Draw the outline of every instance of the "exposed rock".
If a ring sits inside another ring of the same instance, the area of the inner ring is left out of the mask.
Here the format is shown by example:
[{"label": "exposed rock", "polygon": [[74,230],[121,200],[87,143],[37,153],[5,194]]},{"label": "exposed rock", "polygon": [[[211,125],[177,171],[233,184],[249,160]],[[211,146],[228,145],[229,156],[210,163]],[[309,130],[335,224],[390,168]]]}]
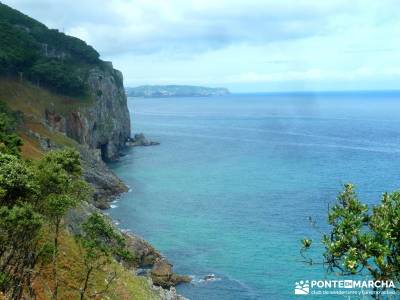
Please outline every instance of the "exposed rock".
[{"label": "exposed rock", "polygon": [[86,181],[91,184],[95,191],[93,201],[94,205],[98,208],[103,209],[109,208],[109,203],[115,196],[128,191],[128,187],[108,168],[101,158],[99,150],[95,149],[92,150],[85,146],[79,146],[78,149],[80,153],[83,166],[83,175]]},{"label": "exposed rock", "polygon": [[88,83],[89,88],[93,97],[95,97],[95,103],[83,112],[88,122],[87,133],[83,138],[90,148],[97,148],[101,150],[103,159],[116,159],[119,155],[119,151],[125,146],[125,142],[130,138],[130,118],[123,83],[123,77],[120,71],[113,69],[112,64],[110,62],[102,68],[96,67],[89,72]]},{"label": "exposed rock", "polygon": [[133,146],[131,147],[138,146],[152,146],[161,144],[159,142],[151,141],[146,138],[143,133],[139,133],[134,135],[134,138],[128,139],[128,141],[126,143],[127,146]]},{"label": "exposed rock", "polygon": [[204,276],[203,280],[208,281],[212,281],[216,279],[214,278],[216,278],[214,274],[209,274],[205,276]]},{"label": "exposed rock", "polygon": [[175,288],[176,287],[170,287],[169,289],[165,289],[159,286],[154,285],[152,280],[153,279],[149,278],[149,283],[152,287],[152,288],[157,294],[160,298],[162,300],[188,300],[188,299],[178,294]]},{"label": "exposed rock", "polygon": [[114,160],[118,158],[121,149],[125,146],[125,142],[130,138],[130,118],[127,106],[127,101],[123,85],[122,73],[112,67],[112,63],[105,63],[101,66],[93,67],[89,72],[87,82],[89,97],[86,102],[72,110],[67,112],[57,111],[54,107],[48,108],[44,111],[44,118],[48,126],[65,134],[79,143],[87,146],[91,149],[99,149],[103,160]]},{"label": "exposed rock", "polygon": [[161,254],[152,246],[148,242],[141,238],[131,233],[124,233],[126,240],[126,245],[128,250],[133,253],[137,261],[139,267],[148,267],[153,266],[156,261],[161,258]]},{"label": "exposed rock", "polygon": [[45,119],[47,123],[50,127],[59,131],[65,133],[66,127],[66,121],[64,117],[53,110],[47,109],[45,109]]},{"label": "exposed rock", "polygon": [[[151,267],[155,262],[161,258],[160,253],[152,246],[148,242],[137,236],[131,233],[123,233],[113,224],[111,219],[109,219],[110,224],[114,227],[116,231],[120,231],[125,238],[126,244],[126,248],[136,259],[136,264],[134,265],[124,263],[126,267],[130,268],[145,267]],[[101,213],[100,210],[95,207],[90,203],[84,202],[78,208],[72,209],[68,212],[65,218],[65,223],[70,232],[76,235],[81,234],[81,225],[86,221],[89,216],[95,212]]]},{"label": "exposed rock", "polygon": [[66,215],[64,219],[64,221],[68,229],[71,233],[75,235],[79,235],[82,234],[82,230],[81,225],[86,221],[89,216],[95,212],[98,212],[99,210],[89,203],[85,202],[82,202],[79,207],[70,210]]},{"label": "exposed rock", "polygon": [[154,284],[161,287],[165,288],[169,288],[176,285],[180,283],[187,283],[192,281],[191,277],[187,276],[180,275],[173,273],[172,268],[173,266],[165,259],[158,259],[154,264],[150,274]]},{"label": "exposed rock", "polygon": [[156,261],[151,271],[151,275],[157,277],[164,277],[167,279],[169,279],[172,275],[172,266],[169,262],[164,259],[159,259],[161,260]]}]

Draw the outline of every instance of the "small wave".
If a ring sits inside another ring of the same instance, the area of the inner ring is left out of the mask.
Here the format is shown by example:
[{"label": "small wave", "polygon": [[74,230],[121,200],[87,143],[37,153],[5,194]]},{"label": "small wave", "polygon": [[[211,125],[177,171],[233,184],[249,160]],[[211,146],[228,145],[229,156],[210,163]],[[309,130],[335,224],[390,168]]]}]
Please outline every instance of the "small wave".
[{"label": "small wave", "polygon": [[112,209],[119,207],[117,206],[119,205],[111,204],[110,207]]},{"label": "small wave", "polygon": [[199,277],[194,275],[189,276],[192,278],[192,283],[195,284],[206,284],[210,282],[220,281],[223,279],[214,275],[216,274],[208,274],[204,276],[202,276],[201,278],[197,278]]}]

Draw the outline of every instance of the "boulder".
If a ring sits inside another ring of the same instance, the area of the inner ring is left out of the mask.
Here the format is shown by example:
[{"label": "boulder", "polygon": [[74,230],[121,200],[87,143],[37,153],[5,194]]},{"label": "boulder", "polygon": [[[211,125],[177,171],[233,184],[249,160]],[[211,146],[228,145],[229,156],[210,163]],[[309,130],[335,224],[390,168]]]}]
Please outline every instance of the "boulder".
[{"label": "boulder", "polygon": [[169,289],[168,288],[175,286],[180,283],[187,283],[192,281],[191,277],[183,275],[179,275],[173,272],[172,268],[173,266],[167,260],[163,259],[158,259],[154,264],[152,269],[150,273],[154,285]]},{"label": "boulder", "polygon": [[149,243],[143,239],[131,233],[123,233],[124,237],[125,237],[127,250],[129,250],[134,256],[136,260],[137,266],[138,267],[144,268],[153,266],[157,260],[161,259],[161,254]]},{"label": "boulder", "polygon": [[143,133],[137,133],[139,134],[135,134],[133,138],[129,139],[127,143],[126,142],[127,146],[151,146],[158,145],[161,143],[153,141],[147,139]]}]

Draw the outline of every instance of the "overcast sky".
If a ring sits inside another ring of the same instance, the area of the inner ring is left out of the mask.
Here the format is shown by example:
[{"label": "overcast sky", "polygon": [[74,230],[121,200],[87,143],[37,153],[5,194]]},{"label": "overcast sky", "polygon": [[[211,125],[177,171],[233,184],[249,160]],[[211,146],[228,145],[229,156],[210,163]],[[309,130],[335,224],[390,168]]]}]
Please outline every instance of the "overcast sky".
[{"label": "overcast sky", "polygon": [[366,89],[398,89],[400,80],[400,33],[399,0],[210,0],[45,0],[2,0],[7,4],[41,21],[51,28],[58,28],[66,33],[83,39],[99,51],[103,60],[112,60],[115,67],[123,71],[126,87],[146,84],[189,84],[227,87],[236,92],[319,90]]}]

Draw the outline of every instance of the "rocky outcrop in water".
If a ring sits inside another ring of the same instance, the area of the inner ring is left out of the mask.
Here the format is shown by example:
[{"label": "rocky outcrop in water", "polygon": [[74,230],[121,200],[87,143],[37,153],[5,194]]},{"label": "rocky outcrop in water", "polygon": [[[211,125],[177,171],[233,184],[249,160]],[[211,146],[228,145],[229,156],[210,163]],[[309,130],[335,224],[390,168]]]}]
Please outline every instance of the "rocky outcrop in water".
[{"label": "rocky outcrop in water", "polygon": [[191,277],[177,274],[173,272],[172,268],[172,264],[165,259],[161,258],[156,260],[150,272],[151,277],[155,285],[160,286],[164,288],[169,288],[176,285],[180,283],[188,283],[192,281]]},{"label": "rocky outcrop in water", "polygon": [[136,146],[153,146],[158,145],[161,143],[154,141],[152,141],[146,138],[143,133],[138,133],[140,134],[135,134],[133,138],[129,139],[128,140],[126,143],[127,146],[135,147]]}]

